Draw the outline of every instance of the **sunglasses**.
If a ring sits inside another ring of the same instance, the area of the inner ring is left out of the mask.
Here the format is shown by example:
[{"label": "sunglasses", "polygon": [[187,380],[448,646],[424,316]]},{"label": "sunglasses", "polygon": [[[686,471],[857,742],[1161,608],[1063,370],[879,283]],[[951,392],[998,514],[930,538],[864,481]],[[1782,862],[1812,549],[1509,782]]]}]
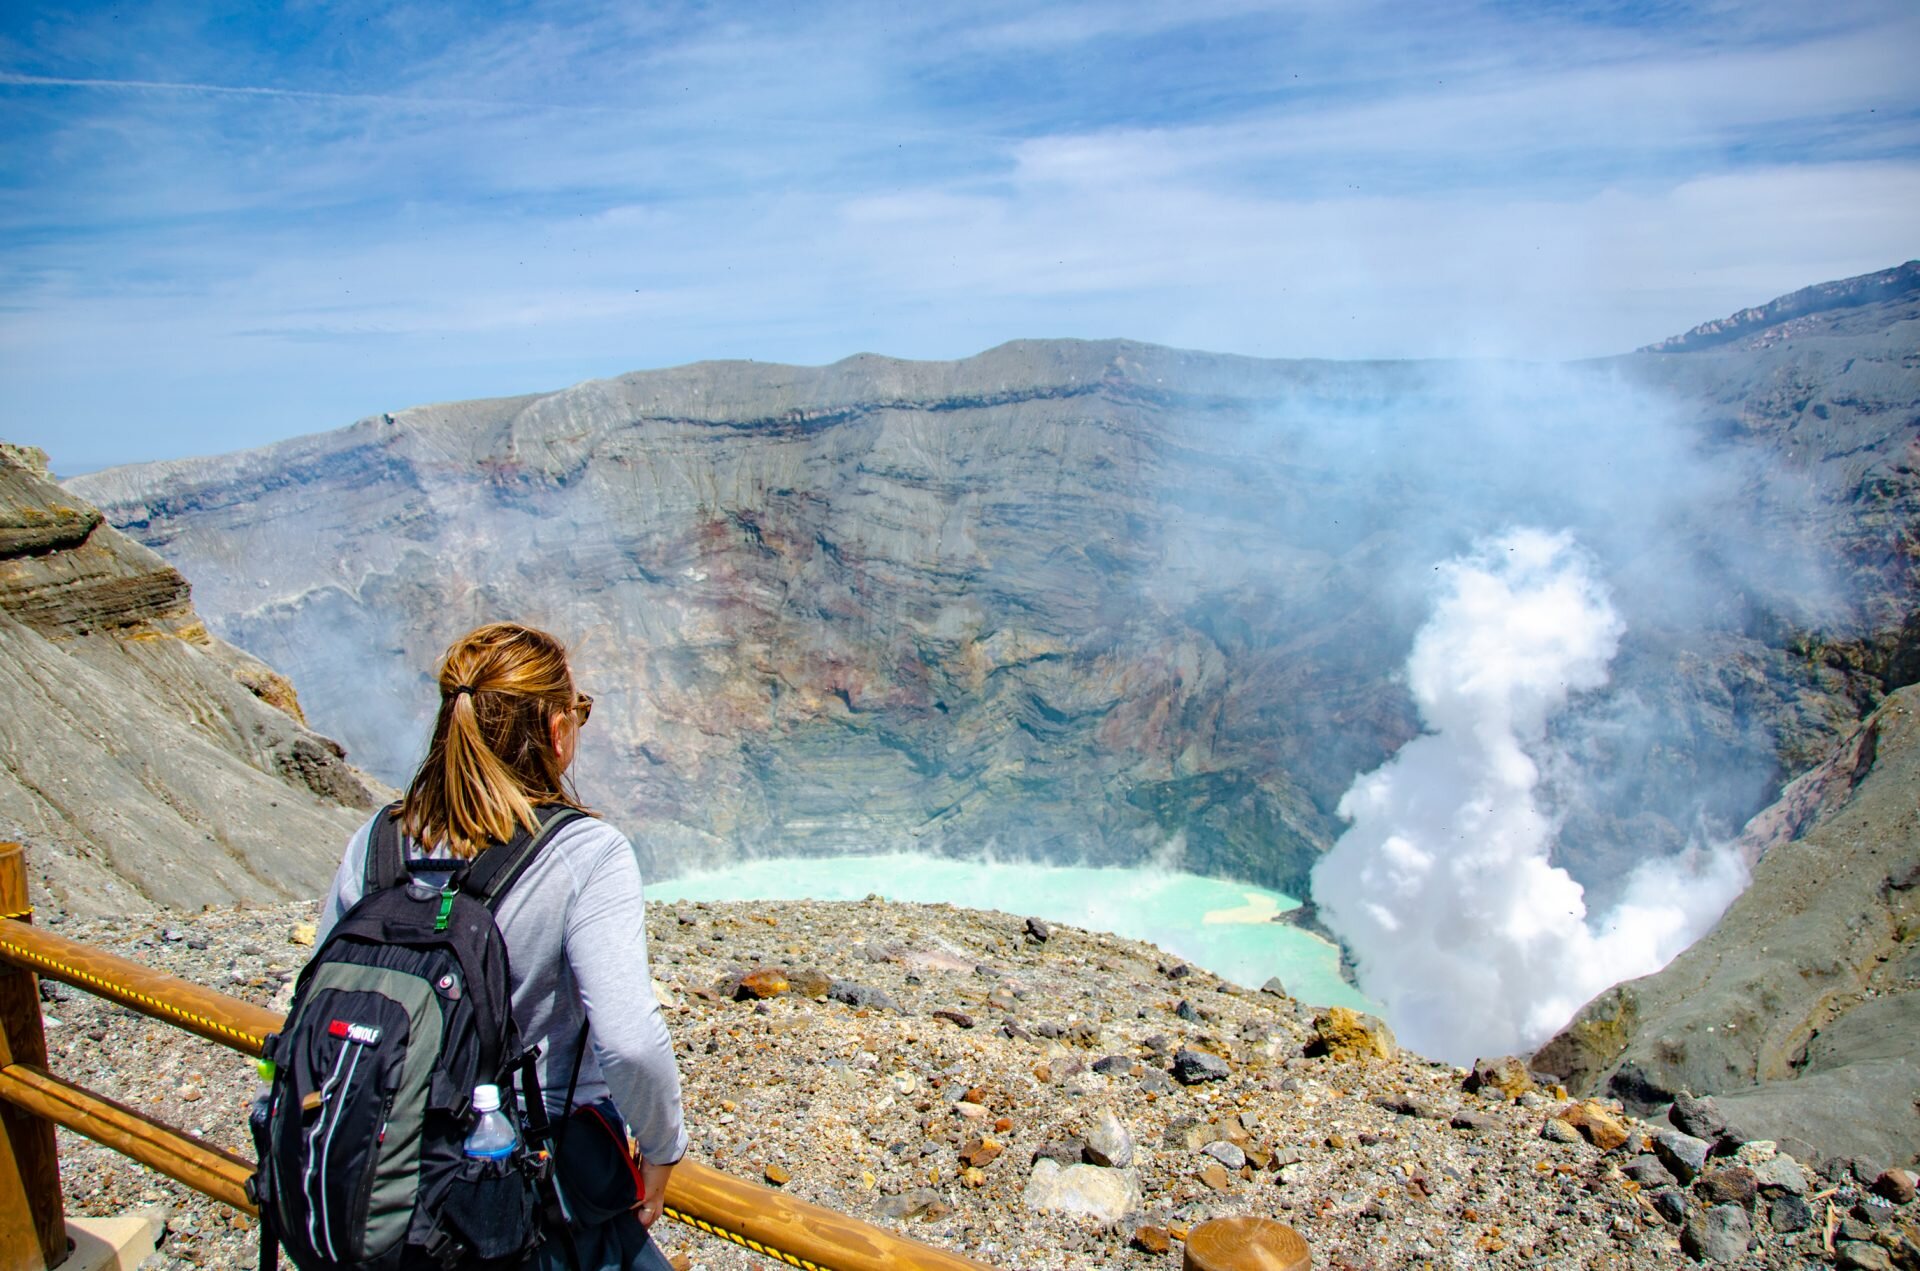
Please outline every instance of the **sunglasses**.
[{"label": "sunglasses", "polygon": [[578,725],[583,726],[587,723],[591,716],[594,700],[592,696],[585,694],[579,694],[570,710],[577,716]]}]

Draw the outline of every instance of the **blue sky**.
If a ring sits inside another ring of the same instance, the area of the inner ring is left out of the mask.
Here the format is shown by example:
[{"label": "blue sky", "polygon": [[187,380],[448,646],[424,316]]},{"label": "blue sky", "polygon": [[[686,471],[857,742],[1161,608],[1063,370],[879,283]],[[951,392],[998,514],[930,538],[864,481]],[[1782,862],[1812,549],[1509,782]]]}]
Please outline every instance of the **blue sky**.
[{"label": "blue sky", "polygon": [[7,5],[0,41],[0,438],[46,446],[59,470],[249,446],[424,402],[551,389],[592,377],[721,356],[820,364],[860,351],[951,359],[1021,336],[1116,336],[1266,356],[1579,356],[1621,351],[1807,284],[1885,267],[1920,253],[1920,6],[1905,0],[1593,3],[1326,0],[974,5],[348,3]]}]

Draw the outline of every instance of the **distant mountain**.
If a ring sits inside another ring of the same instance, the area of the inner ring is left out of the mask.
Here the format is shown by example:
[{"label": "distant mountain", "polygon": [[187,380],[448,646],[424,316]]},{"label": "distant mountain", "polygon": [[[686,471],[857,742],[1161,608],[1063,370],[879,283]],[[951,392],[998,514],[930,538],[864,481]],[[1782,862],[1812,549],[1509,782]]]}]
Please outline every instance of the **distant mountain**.
[{"label": "distant mountain", "polygon": [[1730,833],[1846,734],[1920,663],[1918,292],[1834,284],[1847,307],[1785,306],[1792,339],[1705,341],[1565,368],[1497,364],[1268,362],[1114,342],[1020,341],[953,364],[858,356],[822,369],[719,362],[600,380],[548,395],[403,409],[337,431],[235,455],[107,470],[68,484],[192,577],[213,629],[288,673],[318,724],[387,781],[405,778],[433,704],[427,674],[447,640],[476,621],[508,615],[547,624],[572,641],[597,709],[582,760],[586,789],[641,836],[656,875],[757,855],[899,849],[1130,863],[1177,853],[1188,867],[1305,890],[1307,872],[1342,828],[1333,808],[1355,775],[1382,763],[1419,726],[1399,674],[1438,562],[1515,522],[1569,529],[1598,557],[1630,627],[1610,688],[1560,724],[1552,784],[1564,859],[1602,904],[1633,860],[1677,848],[1703,829]]},{"label": "distant mountain", "polygon": [[[1839,281],[1810,286],[1760,306],[1741,310],[1727,318],[1705,323],[1685,333],[1645,347],[1642,353],[1686,352],[1732,344],[1751,349],[1792,338],[1797,333],[1830,335],[1844,328],[1845,310],[1904,302],[1920,294],[1920,259],[1894,268]],[[1880,322],[1874,315],[1866,315],[1860,329],[1874,329]]]},{"label": "distant mountain", "polygon": [[155,554],[104,524],[99,512],[52,482],[39,451],[0,444],[0,747],[0,836],[25,842],[37,899],[78,914],[316,895],[330,876],[345,837],[372,806],[373,793],[332,742],[305,727],[293,687],[258,660],[209,634],[193,608],[187,581]]}]

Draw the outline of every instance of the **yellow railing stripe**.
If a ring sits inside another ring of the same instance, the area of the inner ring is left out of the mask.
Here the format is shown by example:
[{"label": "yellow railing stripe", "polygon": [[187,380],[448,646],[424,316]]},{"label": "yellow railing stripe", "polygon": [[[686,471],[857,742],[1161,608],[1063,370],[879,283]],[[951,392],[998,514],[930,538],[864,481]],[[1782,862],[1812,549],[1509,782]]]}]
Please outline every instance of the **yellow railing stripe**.
[{"label": "yellow railing stripe", "polygon": [[244,1048],[257,1054],[263,1039],[259,1036],[205,1016],[181,1009],[171,1003],[130,989],[104,978],[23,946],[10,939],[0,927],[0,951],[4,951],[13,962],[54,973],[63,980],[80,982],[104,990],[110,998],[136,1000],[163,1019],[191,1022],[200,1028],[216,1032],[245,1044]]},{"label": "yellow railing stripe", "polygon": [[709,1221],[694,1217],[667,1205],[662,1210],[663,1214],[704,1233],[730,1241],[768,1258],[808,1271],[831,1271],[820,1265],[783,1250],[772,1248],[743,1235],[723,1228]]}]

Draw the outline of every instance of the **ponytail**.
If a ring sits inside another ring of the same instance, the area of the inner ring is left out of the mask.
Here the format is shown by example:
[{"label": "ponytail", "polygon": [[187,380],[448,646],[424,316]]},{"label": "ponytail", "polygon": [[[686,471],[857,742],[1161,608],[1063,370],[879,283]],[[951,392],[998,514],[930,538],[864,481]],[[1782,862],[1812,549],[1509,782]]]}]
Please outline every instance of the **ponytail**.
[{"label": "ponytail", "polygon": [[470,633],[450,647],[439,668],[440,703],[429,751],[409,787],[400,813],[404,835],[429,850],[444,846],[455,856],[470,859],[492,843],[510,840],[517,825],[537,831],[536,804],[580,806],[552,744],[552,721],[578,701],[563,645],[547,633],[516,624],[495,622]]}]

